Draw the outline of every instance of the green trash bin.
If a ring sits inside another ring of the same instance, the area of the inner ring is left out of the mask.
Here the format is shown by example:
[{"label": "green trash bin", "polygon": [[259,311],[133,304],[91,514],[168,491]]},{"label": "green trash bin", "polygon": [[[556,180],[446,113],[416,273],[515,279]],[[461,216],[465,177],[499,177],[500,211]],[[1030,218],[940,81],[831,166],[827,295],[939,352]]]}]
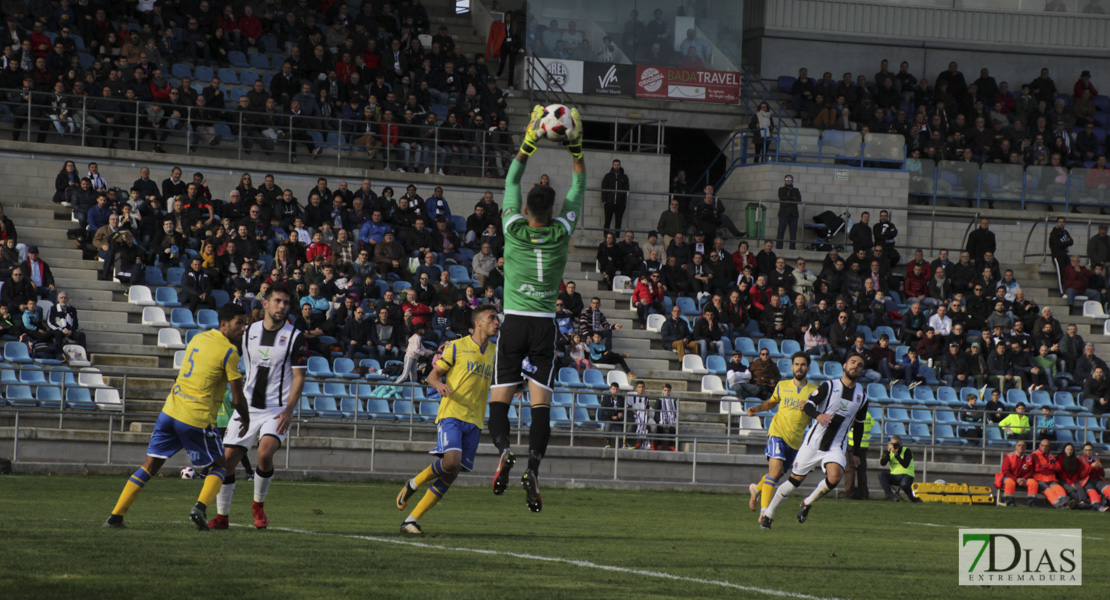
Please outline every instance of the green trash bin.
[{"label": "green trash bin", "polygon": [[746,228],[748,237],[754,239],[764,239],[766,228],[765,218],[766,208],[755,202],[746,204]]}]

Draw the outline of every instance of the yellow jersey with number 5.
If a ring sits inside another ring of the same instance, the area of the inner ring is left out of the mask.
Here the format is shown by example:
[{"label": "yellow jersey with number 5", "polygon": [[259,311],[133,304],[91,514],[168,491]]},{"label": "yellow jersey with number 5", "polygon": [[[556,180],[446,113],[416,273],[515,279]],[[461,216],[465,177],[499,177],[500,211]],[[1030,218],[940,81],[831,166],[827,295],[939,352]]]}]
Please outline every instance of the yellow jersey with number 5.
[{"label": "yellow jersey with number 5", "polygon": [[794,379],[790,378],[779,382],[774,389],[772,400],[778,400],[778,410],[773,418],[768,431],[768,436],[781,438],[789,446],[794,449],[799,449],[806,429],[811,421],[810,417],[804,413],[803,409],[811,394],[817,390],[818,386],[810,381],[799,389]]},{"label": "yellow jersey with number 5", "polygon": [[184,359],[173,387],[168,395],[162,412],[183,423],[202,428],[215,424],[228,382],[240,379],[239,363],[240,357],[237,349],[224,334],[217,330],[209,330],[194,337],[185,350]]},{"label": "yellow jersey with number 5", "polygon": [[483,349],[469,335],[448,343],[435,365],[447,372],[443,380],[451,390],[450,396],[441,400],[436,420],[437,423],[444,418],[453,418],[482,427],[493,373],[496,348],[494,343],[488,341]]}]

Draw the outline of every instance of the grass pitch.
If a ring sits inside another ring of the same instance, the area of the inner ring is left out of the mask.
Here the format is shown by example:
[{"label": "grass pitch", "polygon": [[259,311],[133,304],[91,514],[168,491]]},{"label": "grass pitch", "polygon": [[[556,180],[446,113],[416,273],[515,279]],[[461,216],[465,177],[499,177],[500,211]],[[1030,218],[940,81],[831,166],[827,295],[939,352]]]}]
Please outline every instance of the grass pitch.
[{"label": "grass pitch", "polygon": [[[127,516],[127,532],[101,528],[126,480],[122,477],[7,476],[0,479],[0,598],[472,598],[485,600],[501,598],[842,598],[883,599],[1037,597],[1106,598],[1110,583],[1110,514],[1032,509],[824,500],[815,505],[806,525],[795,522],[796,500],[782,506],[772,532],[760,531],[744,496],[674,492],[647,492],[545,488],[543,513],[529,514],[518,486],[495,498],[486,487],[457,487],[423,519],[424,538],[402,537],[397,530],[404,515],[392,507],[399,483],[342,484],[280,481],[280,473],[267,501],[270,530],[234,526],[230,531],[197,533],[186,516],[200,488],[199,482],[166,477],[151,480]],[[1083,528],[1084,587],[1033,590],[972,588],[956,585],[958,527]],[[239,483],[231,522],[249,526],[251,484]]]}]

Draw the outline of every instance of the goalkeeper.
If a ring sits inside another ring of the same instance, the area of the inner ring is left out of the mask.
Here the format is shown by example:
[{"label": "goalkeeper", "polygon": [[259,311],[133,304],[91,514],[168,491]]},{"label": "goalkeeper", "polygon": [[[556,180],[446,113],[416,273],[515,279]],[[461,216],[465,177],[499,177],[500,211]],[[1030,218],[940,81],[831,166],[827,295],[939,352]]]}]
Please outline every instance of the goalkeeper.
[{"label": "goalkeeper", "polygon": [[550,416],[556,340],[555,305],[568,255],[568,248],[579,217],[586,186],[586,171],[582,148],[580,119],[577,108],[570,111],[574,122],[573,137],[564,143],[573,160],[572,182],[559,213],[555,213],[555,190],[548,186],[538,185],[529,190],[522,206],[521,181],[528,159],[537,148],[537,132],[545,109],[535,106],[521,147],[510,167],[506,179],[502,215],[505,244],[504,320],[499,334],[491,395],[489,430],[500,456],[492,491],[498,495],[504,493],[515,457],[509,445],[510,425],[508,413],[514,393],[527,379],[531,401],[528,466],[521,480],[529,510],[537,513],[543,507],[536,476],[550,437]]}]

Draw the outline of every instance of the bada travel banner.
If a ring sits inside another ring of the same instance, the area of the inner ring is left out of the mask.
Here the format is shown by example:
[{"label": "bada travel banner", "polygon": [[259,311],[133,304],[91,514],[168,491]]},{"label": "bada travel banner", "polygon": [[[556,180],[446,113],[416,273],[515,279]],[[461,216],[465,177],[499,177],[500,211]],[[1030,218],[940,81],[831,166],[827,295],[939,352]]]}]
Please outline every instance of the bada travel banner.
[{"label": "bada travel banner", "polygon": [[734,72],[647,66],[637,66],[636,87],[636,97],[640,98],[678,100],[735,104],[739,103],[742,73]]}]

